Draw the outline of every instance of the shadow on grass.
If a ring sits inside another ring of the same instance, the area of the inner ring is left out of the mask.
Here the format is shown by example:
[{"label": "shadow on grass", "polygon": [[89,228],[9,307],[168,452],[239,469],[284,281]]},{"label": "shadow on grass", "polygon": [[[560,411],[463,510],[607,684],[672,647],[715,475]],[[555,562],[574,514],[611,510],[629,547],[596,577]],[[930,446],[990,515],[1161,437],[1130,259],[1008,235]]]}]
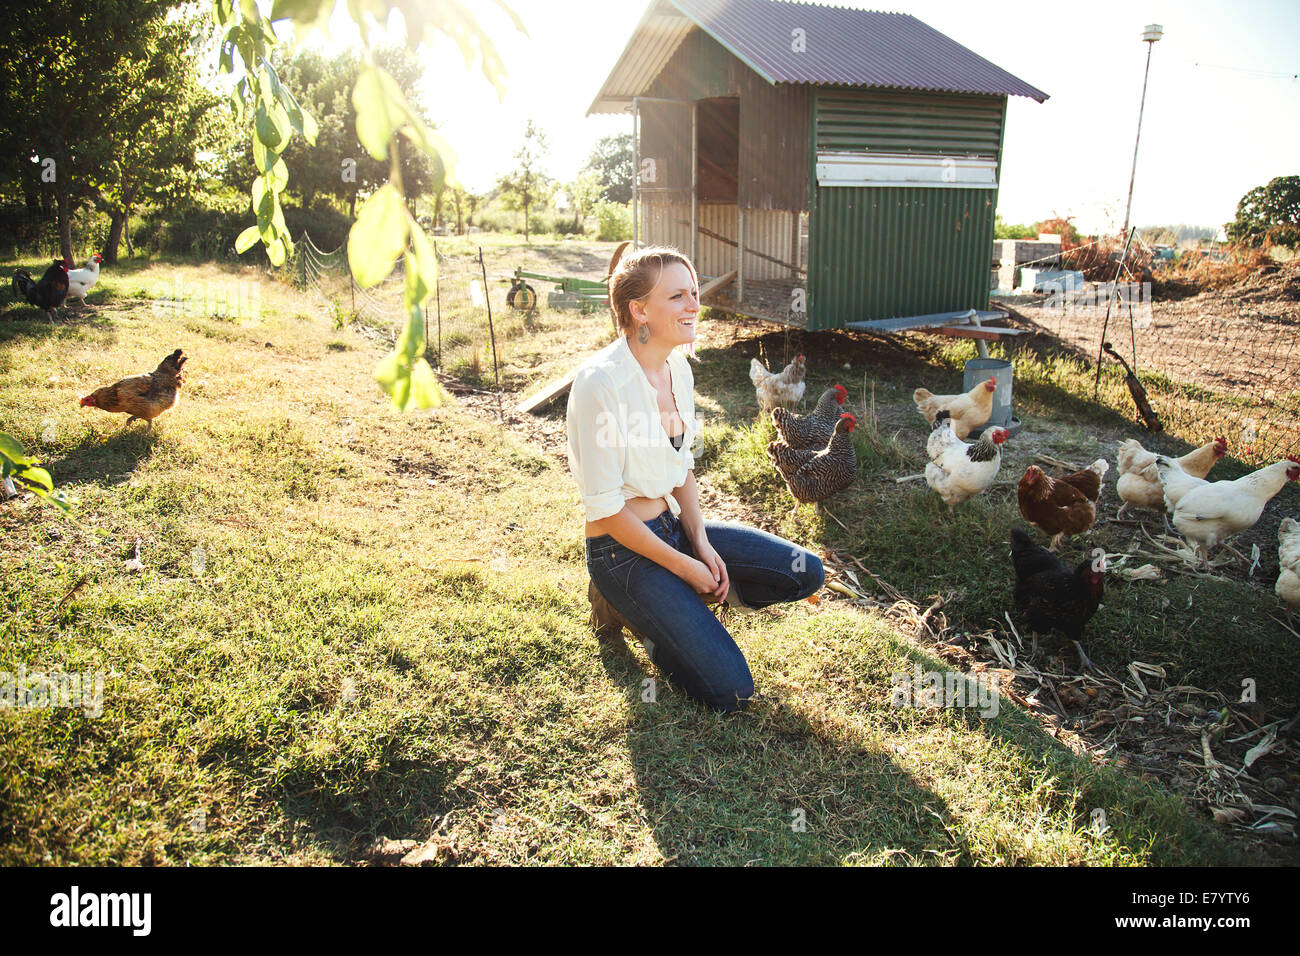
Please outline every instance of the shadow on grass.
[{"label": "shadow on grass", "polygon": [[47,465],[61,482],[74,481],[109,487],[126,481],[140,464],[149,458],[160,437],[158,427],[150,429],[135,421],[130,427],[124,426],[106,437],[94,431],[87,435],[77,444],[63,451],[59,457],[51,459]]},{"label": "shadow on grass", "polygon": [[0,346],[12,341],[24,340],[33,341],[70,337],[85,341],[93,340],[98,345],[106,348],[117,342],[117,332],[111,319],[92,310],[81,309],[79,305],[61,308],[57,319],[52,324],[41,311],[23,301],[0,306]]},{"label": "shadow on grass", "polygon": [[655,841],[667,861],[681,865],[827,865],[872,861],[973,863],[977,856],[942,798],[922,785],[883,752],[842,740],[828,729],[815,726],[805,715],[760,692],[743,714],[718,715],[701,706],[656,671],[656,703],[643,702],[647,674],[622,642],[602,642],[600,658],[611,681],[623,694],[630,710],[627,745],[646,819],[652,821]]}]

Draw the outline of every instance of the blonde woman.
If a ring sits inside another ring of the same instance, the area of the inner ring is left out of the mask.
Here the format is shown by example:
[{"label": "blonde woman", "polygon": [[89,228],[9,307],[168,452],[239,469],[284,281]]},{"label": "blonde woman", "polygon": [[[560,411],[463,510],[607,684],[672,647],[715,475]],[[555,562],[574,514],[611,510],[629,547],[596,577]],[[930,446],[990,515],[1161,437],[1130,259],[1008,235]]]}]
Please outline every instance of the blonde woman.
[{"label": "blonde woman", "polygon": [[594,624],[602,636],[625,625],[640,638],[652,660],[696,699],[723,712],[744,709],[755,688],[743,653],[705,602],[724,602],[744,609],[803,599],[819,590],[825,578],[818,556],[777,536],[739,524],[704,520],[700,510],[691,447],[700,427],[694,415],[693,372],[681,346],[693,347],[699,308],[697,275],[689,259],[671,248],[648,248],[621,259],[610,280],[611,306],[622,334],[579,369],[570,392],[567,411],[569,465],[580,489],[585,516],[586,553]]}]

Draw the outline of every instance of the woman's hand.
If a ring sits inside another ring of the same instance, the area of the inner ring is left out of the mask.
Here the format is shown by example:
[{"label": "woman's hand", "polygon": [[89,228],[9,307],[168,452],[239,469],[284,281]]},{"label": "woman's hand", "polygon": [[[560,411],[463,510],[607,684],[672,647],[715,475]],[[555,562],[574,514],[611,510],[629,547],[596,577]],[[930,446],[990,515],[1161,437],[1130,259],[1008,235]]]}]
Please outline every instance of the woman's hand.
[{"label": "woman's hand", "polygon": [[707,575],[698,574],[685,578],[701,595],[708,594],[719,602],[725,601],[729,588],[729,578],[725,564],[716,551],[703,536],[692,545],[698,561],[694,562],[703,568]]}]

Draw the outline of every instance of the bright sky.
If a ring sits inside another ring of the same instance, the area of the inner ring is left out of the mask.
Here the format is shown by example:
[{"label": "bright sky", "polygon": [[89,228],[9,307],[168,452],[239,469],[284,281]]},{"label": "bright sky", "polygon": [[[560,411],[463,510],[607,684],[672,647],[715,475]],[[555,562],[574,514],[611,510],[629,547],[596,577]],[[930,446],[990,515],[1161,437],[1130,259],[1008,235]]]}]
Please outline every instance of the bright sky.
[{"label": "bright sky", "polygon": [[[1300,2],[1293,0],[1133,0],[1072,5],[1012,5],[988,2],[836,0],[836,5],[907,12],[1052,96],[1045,104],[1013,96],[1009,108],[998,212],[1010,222],[1032,222],[1056,213],[1071,215],[1086,233],[1122,225],[1147,47],[1139,38],[1146,23],[1161,23],[1165,37],[1154,46],[1133,201],[1133,223],[1140,225],[1183,223],[1219,225],[1232,219],[1242,193],[1276,176],[1300,174]],[[550,137],[549,173],[562,181],[574,177],[599,137],[630,130],[630,117],[585,117],[586,110],[624,48],[650,0],[508,0],[530,31],[525,38],[491,1],[468,0],[495,41],[508,70],[508,92],[502,103],[477,68],[467,74],[460,51],[446,40],[428,54],[426,101],[432,118],[458,151],[460,177],[472,190],[485,191],[511,166],[527,120],[532,118]]]}]

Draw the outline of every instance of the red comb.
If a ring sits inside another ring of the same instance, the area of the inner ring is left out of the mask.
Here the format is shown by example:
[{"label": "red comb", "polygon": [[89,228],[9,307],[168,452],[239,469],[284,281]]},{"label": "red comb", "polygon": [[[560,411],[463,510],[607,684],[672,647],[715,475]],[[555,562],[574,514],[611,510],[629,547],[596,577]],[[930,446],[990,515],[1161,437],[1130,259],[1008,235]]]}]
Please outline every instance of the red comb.
[{"label": "red comb", "polygon": [[1291,454],[1293,455],[1289,455],[1287,460],[1300,465],[1300,458],[1295,454]]}]

